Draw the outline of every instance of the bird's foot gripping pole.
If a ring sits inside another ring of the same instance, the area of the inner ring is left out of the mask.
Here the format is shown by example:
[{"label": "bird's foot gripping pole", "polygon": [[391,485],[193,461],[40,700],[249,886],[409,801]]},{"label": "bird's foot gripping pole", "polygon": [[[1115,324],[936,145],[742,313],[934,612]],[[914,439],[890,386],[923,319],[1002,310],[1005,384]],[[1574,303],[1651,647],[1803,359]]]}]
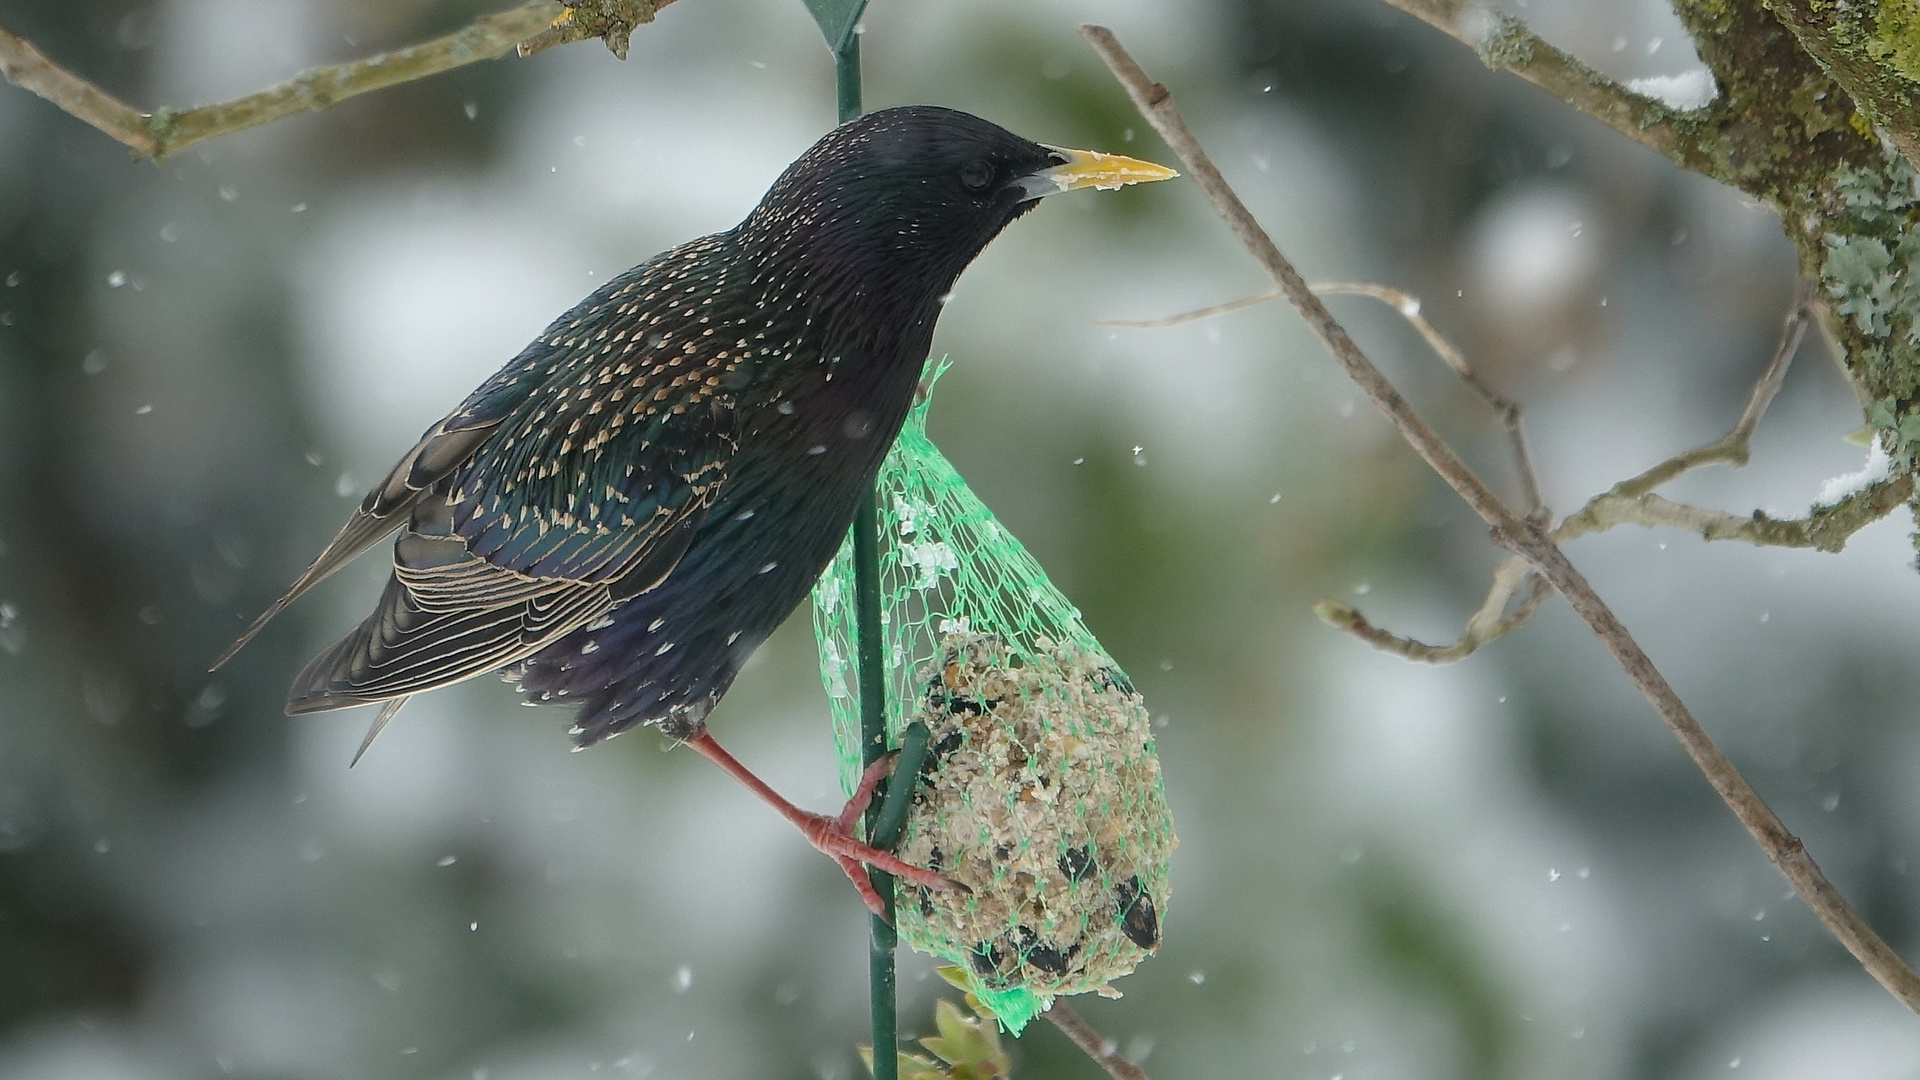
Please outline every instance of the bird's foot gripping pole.
[{"label": "bird's foot gripping pole", "polygon": [[877,784],[892,770],[894,755],[883,756],[865,768],[855,793],[836,818],[803,810],[782,797],[717,743],[703,725],[681,741],[720,767],[794,824],[814,847],[835,859],[853,883],[867,907],[877,915],[883,915],[885,906],[862,868],[864,864],[931,889],[950,889],[958,886],[936,872],[908,864],[893,855],[862,842],[853,835],[854,824],[870,802]]}]

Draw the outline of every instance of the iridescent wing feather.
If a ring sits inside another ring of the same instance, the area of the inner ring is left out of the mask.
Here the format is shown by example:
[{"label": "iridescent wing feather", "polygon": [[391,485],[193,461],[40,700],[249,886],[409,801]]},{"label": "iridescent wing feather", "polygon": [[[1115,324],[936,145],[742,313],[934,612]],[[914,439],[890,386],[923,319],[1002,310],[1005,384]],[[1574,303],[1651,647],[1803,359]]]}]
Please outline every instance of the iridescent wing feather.
[{"label": "iridescent wing feather", "polygon": [[[515,400],[458,459],[428,454],[446,466],[437,478],[408,472],[429,487],[409,497],[409,527],[395,546],[393,574],[374,612],[352,632],[321,653],[296,677],[287,710],[309,712],[395,698],[509,667],[607,614],[621,600],[654,587],[677,565],[715,498],[736,445],[725,355],[702,362],[670,341],[631,341],[644,321],[636,305],[617,302],[647,283],[644,276],[610,285],[611,298],[585,304],[587,317],[559,320],[531,347],[514,375],[530,393],[493,391],[492,400]],[[469,399],[482,402],[507,371]],[[442,423],[468,423],[468,409]]]}]

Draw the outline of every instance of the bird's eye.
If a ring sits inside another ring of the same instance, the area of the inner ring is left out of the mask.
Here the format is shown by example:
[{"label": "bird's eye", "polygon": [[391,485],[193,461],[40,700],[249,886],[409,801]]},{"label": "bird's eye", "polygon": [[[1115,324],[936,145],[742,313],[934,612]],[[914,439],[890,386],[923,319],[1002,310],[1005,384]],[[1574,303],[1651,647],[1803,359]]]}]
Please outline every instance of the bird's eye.
[{"label": "bird's eye", "polygon": [[995,170],[990,162],[983,160],[975,160],[961,169],[960,176],[961,183],[970,191],[978,192],[986,189],[993,182]]}]

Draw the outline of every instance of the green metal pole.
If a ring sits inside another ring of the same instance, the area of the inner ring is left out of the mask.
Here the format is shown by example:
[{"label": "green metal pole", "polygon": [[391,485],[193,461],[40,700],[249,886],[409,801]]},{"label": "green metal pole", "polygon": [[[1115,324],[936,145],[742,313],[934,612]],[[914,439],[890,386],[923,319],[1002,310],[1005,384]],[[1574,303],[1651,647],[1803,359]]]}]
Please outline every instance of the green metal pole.
[{"label": "green metal pole", "polygon": [[851,31],[847,36],[844,45],[835,52],[837,98],[839,122],[844,123],[862,113],[860,34]]},{"label": "green metal pole", "polygon": [[[878,515],[875,492],[870,486],[861,500],[853,526],[858,673],[863,764],[870,764],[887,751],[886,708],[878,558]],[[891,875],[869,868],[869,877],[882,902],[885,914],[870,916],[870,1007],[872,1022],[872,1069],[874,1080],[897,1080],[896,936],[893,924],[893,880]],[[860,35],[849,32],[835,54],[838,116],[843,123],[861,114]],[[881,812],[885,803],[883,787],[866,813],[866,829],[870,842],[878,839]]]},{"label": "green metal pole", "polygon": [[[863,497],[854,525],[855,596],[857,625],[863,762],[870,763],[886,751],[885,694],[877,555],[877,509],[871,488]],[[870,915],[870,949],[869,964],[874,1080],[896,1080],[897,1052],[896,981],[893,876],[869,867],[869,878],[882,903],[885,915]],[[865,817],[869,842],[880,843],[880,815],[886,800],[879,791]]]}]

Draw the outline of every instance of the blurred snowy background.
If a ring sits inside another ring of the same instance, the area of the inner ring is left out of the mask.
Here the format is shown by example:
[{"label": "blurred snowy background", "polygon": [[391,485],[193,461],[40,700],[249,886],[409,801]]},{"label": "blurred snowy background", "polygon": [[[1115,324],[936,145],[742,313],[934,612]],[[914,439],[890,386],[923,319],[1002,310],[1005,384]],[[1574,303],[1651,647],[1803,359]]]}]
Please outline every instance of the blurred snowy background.
[{"label": "blurred snowy background", "polygon": [[[363,712],[286,720],[279,707],[290,674],[366,608],[386,570],[372,555],[291,611],[217,677],[204,666],[299,569],[413,437],[591,286],[669,244],[732,224],[833,117],[830,62],[797,0],[683,0],[637,34],[625,65],[593,43],[473,67],[208,144],[155,168],[22,91],[0,86],[0,1066],[5,1079],[855,1077],[865,1020],[863,911],[837,869],[705,762],[646,735],[569,755],[563,714],[524,710],[489,680],[418,699],[351,772]],[[1187,183],[1051,202],[999,240],[961,282],[937,345],[956,359],[933,417],[935,438],[1072,596],[1150,701],[1181,839],[1163,952],[1085,1014],[1160,1079],[1910,1080],[1920,1075],[1920,1028],[1824,935],[1565,606],[1454,668],[1387,659],[1317,624],[1309,605],[1332,596],[1403,632],[1449,640],[1481,595],[1494,555],[1481,528],[1372,414],[1290,312],[1272,305],[1176,330],[1113,330],[1096,318],[1156,316],[1257,291],[1264,281]],[[1108,21],[1177,98],[1234,182],[1310,278],[1371,278],[1407,287],[1498,384],[1526,401],[1547,496],[1562,513],[1615,480],[1725,431],[1767,358],[1791,289],[1792,259],[1769,214],[1617,137],[1373,0],[874,0],[865,34],[868,106],[928,101],[976,111],[1035,139],[1170,159],[1072,30],[1080,20]],[[1900,514],[1832,557],[1622,528],[1571,550],[1727,749],[1867,917],[1910,956],[1920,947],[1920,587]],[[0,22],[137,104],[186,104],[240,95],[298,70],[447,31],[492,6],[465,0],[0,0]],[[1675,491],[1718,507],[1802,513],[1823,479],[1859,467],[1852,392],[1811,337],[1743,472],[1704,470]],[[803,614],[761,652],[714,719],[734,750],[805,804],[838,805],[824,701]],[[1659,0],[1534,0],[1515,9],[1550,39],[1617,77],[1684,76],[1699,65]],[[1362,342],[1490,477],[1512,489],[1498,430],[1394,316],[1364,298],[1333,299]],[[1017,1076],[1094,1080],[1097,1070],[1042,1024],[1017,1044]],[[939,983],[916,957],[903,968],[903,1025],[926,1030]]]}]

